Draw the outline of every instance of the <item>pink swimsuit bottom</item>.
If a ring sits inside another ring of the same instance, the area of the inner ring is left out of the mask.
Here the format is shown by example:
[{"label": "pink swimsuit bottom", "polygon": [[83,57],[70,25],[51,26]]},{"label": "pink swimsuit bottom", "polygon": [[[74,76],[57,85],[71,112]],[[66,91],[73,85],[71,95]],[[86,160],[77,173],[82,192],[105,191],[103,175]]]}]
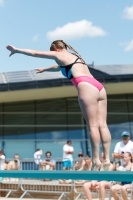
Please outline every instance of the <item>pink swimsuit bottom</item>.
[{"label": "pink swimsuit bottom", "polygon": [[77,88],[78,84],[82,82],[87,82],[93,85],[94,86],[100,91],[102,90],[103,86],[100,82],[95,79],[95,78],[87,76],[79,76],[81,77],[73,78],[72,77],[71,81],[76,88]]}]

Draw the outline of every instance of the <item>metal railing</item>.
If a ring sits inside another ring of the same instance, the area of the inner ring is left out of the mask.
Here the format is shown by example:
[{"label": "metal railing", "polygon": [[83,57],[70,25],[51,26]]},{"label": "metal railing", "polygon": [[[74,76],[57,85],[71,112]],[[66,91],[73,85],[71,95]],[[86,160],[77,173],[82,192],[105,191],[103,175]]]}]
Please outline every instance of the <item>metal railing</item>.
[{"label": "metal railing", "polygon": [[[28,178],[28,174],[26,178],[19,178],[13,177],[11,178],[7,177],[3,178],[0,184],[0,191],[2,191],[7,192],[6,197],[7,199],[11,193],[14,197],[16,195],[15,194],[20,188],[23,193],[19,198],[23,198],[26,194],[27,195],[32,198],[31,193],[40,193],[51,194],[51,193],[56,195],[57,194],[59,198],[57,199],[59,200],[64,197],[64,198],[69,199],[69,195],[74,191],[77,195],[78,196],[74,199],[77,200],[81,197],[85,200],[85,193],[83,189],[83,184],[87,181],[83,180],[63,180],[59,179],[43,178],[39,179],[35,178]],[[37,165],[33,165],[35,164],[35,159],[31,159],[27,158],[27,159],[20,160],[20,163],[18,160],[19,165],[18,170],[37,170],[37,169],[33,168]],[[56,166],[54,170],[58,170],[59,171],[63,169],[62,162],[63,162],[62,158],[57,158],[59,159],[55,159],[57,165]],[[133,185],[133,181],[132,184],[131,189],[128,189],[128,195],[130,195],[130,199],[132,199]],[[98,197],[99,197],[99,190],[94,190],[96,191],[91,191],[93,196],[94,195]],[[75,170],[75,163],[80,161],[80,159],[78,158],[73,160],[73,170]],[[106,191],[108,195],[109,199],[111,199],[111,196],[110,189],[106,190]],[[10,161],[14,159],[7,159],[5,160],[10,162]],[[42,169],[38,168],[38,170]],[[112,183],[111,186],[113,185]]]}]

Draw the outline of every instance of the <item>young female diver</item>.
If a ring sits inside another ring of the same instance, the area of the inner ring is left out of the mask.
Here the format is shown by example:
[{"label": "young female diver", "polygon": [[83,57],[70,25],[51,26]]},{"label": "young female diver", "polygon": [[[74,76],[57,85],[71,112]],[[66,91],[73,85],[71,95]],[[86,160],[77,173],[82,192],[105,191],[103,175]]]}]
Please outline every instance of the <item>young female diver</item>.
[{"label": "young female diver", "polygon": [[[102,142],[104,155],[104,164],[106,168],[110,162],[109,155],[111,138],[109,130],[106,122],[107,110],[107,101],[106,92],[102,84],[95,79],[90,72],[85,62],[82,58],[77,51],[74,50],[71,46],[67,44],[62,40],[57,40],[51,43],[50,51],[41,51],[26,49],[22,49],[9,45],[6,48],[11,52],[9,56],[11,56],[16,53],[20,53],[29,56],[44,58],[56,60],[54,61],[58,64],[45,68],[40,68],[36,69],[37,73],[40,73],[44,71],[56,71],[61,70],[62,74],[69,79],[74,85],[77,89],[78,93],[78,99],[81,110],[88,126],[90,131],[91,142],[92,150],[92,154],[93,170],[97,170],[101,164],[99,157],[99,153],[100,137]],[[66,49],[72,50],[76,54],[73,54]]]}]

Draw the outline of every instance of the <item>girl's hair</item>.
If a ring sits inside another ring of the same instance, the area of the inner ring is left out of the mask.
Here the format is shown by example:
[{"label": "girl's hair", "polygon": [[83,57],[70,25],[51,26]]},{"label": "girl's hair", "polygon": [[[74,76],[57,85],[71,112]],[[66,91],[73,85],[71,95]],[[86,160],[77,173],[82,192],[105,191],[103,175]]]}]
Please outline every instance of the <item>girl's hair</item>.
[{"label": "girl's hair", "polygon": [[50,51],[55,51],[56,48],[62,49],[66,49],[66,51],[68,47],[69,49],[69,50],[73,51],[84,63],[85,65],[86,63],[85,62],[79,53],[72,47],[62,40],[57,40],[53,41],[50,47]]},{"label": "girl's hair", "polygon": [[132,163],[132,154],[129,152],[125,152],[125,154],[129,154],[128,155],[131,159],[130,160]]}]

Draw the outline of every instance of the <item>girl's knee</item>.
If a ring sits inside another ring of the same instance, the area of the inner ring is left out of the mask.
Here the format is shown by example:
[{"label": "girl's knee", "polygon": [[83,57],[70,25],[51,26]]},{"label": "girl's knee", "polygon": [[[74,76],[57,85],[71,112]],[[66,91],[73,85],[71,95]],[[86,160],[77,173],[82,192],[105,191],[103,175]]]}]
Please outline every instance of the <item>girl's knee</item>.
[{"label": "girl's knee", "polygon": [[98,123],[89,123],[89,126],[90,132],[94,132],[98,130],[99,132],[99,127]]},{"label": "girl's knee", "polygon": [[112,192],[116,191],[116,189],[117,188],[113,187],[111,188],[110,189],[111,193]]},{"label": "girl's knee", "polygon": [[100,182],[99,185],[100,188],[104,188],[105,187],[104,182]]},{"label": "girl's knee", "polygon": [[122,192],[126,192],[127,190],[127,188],[123,186],[121,189]]},{"label": "girl's knee", "polygon": [[85,188],[85,189],[89,187],[90,185],[88,182],[83,184],[83,188]]},{"label": "girl's knee", "polygon": [[104,129],[108,128],[107,125],[106,121],[102,122],[104,121],[100,121],[99,124],[99,129]]}]

